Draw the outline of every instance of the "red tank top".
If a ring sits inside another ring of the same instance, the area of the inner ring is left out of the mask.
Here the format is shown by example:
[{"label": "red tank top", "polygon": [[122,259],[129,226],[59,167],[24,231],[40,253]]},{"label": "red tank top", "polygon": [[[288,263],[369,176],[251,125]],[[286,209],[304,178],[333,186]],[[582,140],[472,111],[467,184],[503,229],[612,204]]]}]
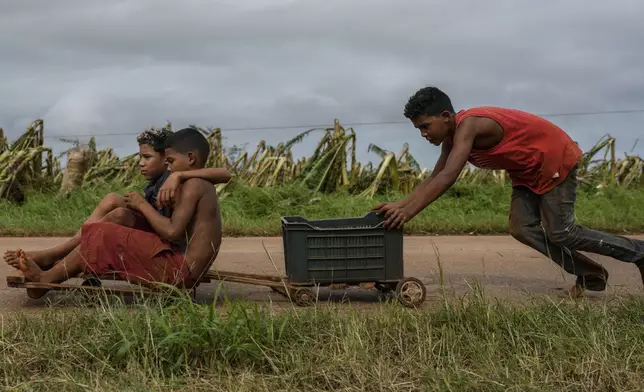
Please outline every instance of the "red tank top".
[{"label": "red tank top", "polygon": [[582,152],[576,143],[561,129],[552,123],[538,116],[517,110],[492,107],[480,107],[459,111],[456,115],[456,127],[467,117],[485,117],[493,119],[503,128],[504,136],[499,144],[488,150],[472,150],[469,156],[468,161],[475,166],[486,169],[497,170],[506,170],[514,186],[525,186],[538,194],[543,194],[552,189],[567,177],[570,171],[580,160]]}]

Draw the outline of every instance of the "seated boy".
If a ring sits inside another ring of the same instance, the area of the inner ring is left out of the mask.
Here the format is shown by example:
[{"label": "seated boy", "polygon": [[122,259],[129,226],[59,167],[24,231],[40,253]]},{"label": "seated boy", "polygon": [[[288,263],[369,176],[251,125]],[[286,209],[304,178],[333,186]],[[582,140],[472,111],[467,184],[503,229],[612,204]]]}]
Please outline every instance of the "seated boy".
[{"label": "seated boy", "polygon": [[[49,270],[43,271],[35,261],[22,251],[18,250],[19,267],[28,282],[59,283],[83,273],[99,276],[109,273],[115,273],[123,279],[135,284],[148,285],[161,282],[183,288],[192,288],[210,266],[218,254],[222,236],[219,203],[215,187],[204,179],[190,178],[182,186],[177,194],[175,206],[170,217],[163,216],[140,193],[127,193],[124,198],[127,207],[140,213],[147,221],[154,232],[143,231],[109,222],[90,222],[82,225],[80,245]],[[185,172],[203,168],[209,153],[209,143],[197,129],[187,128],[170,135],[165,153],[166,159],[172,171]],[[48,289],[27,289],[28,296],[39,299]],[[180,248],[171,243],[189,237],[188,246]]]},{"label": "seated boy", "polygon": [[[231,178],[228,170],[224,168],[203,168],[187,172],[175,171],[171,173],[167,170],[164,149],[167,139],[172,133],[168,128],[152,128],[143,132],[137,137],[140,159],[139,164],[140,172],[149,182],[144,191],[146,201],[156,207],[161,214],[167,217],[171,215],[170,203],[173,196],[181,183],[189,178],[201,178],[215,184],[228,182]],[[122,196],[115,193],[110,193],[102,199],[92,213],[84,223],[99,222],[110,222],[147,231],[153,231],[146,219],[139,213],[128,209]],[[47,269],[66,256],[80,244],[81,234],[79,230],[74,237],[54,247],[43,250],[25,252],[26,255],[42,268]],[[5,251],[4,259],[7,263],[15,268],[19,268],[16,251]]]}]

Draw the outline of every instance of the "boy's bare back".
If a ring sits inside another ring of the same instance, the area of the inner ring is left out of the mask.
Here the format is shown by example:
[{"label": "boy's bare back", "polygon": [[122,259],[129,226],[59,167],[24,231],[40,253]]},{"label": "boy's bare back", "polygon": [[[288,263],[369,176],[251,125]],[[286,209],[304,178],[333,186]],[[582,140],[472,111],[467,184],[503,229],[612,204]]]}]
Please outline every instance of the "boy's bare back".
[{"label": "boy's bare back", "polygon": [[[187,245],[185,257],[191,271],[191,276],[197,280],[201,277],[210,266],[217,256],[221,242],[222,237],[221,218],[219,202],[215,187],[210,183],[201,179],[194,178],[186,181],[182,186],[192,188],[191,191],[196,191],[198,194],[197,204],[187,229]],[[179,203],[184,192],[180,192],[178,200]]]}]

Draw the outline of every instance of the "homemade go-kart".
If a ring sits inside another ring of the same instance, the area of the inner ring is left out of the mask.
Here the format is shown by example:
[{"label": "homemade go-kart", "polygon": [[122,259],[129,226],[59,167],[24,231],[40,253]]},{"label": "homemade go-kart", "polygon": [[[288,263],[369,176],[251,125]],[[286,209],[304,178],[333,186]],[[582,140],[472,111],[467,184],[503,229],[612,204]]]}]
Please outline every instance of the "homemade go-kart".
[{"label": "homemade go-kart", "polygon": [[[292,299],[297,305],[304,306],[312,303],[316,300],[312,287],[328,287],[332,289],[345,289],[350,286],[358,286],[365,289],[375,288],[383,292],[394,292],[399,302],[406,307],[416,307],[423,303],[426,297],[426,286],[416,277],[404,277],[403,258],[403,230],[388,230],[384,228],[384,219],[373,211],[362,217],[311,221],[299,216],[281,217],[286,276],[263,275],[209,270],[198,283],[206,283],[215,280],[264,286]],[[7,286],[17,288],[46,288],[54,290],[99,290],[114,294],[158,294],[158,290],[146,288],[110,288],[102,286],[102,280],[114,280],[114,277],[85,277],[82,285],[36,283],[27,281],[20,273],[7,277]]]}]

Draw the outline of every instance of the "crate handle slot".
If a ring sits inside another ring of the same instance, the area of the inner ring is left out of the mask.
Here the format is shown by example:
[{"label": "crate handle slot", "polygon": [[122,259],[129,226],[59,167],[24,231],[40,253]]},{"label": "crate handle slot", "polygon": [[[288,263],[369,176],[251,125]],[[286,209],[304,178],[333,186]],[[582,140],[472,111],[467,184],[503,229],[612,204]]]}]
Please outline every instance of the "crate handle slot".
[{"label": "crate handle slot", "polygon": [[[375,225],[360,224],[359,222],[356,226],[346,227],[317,227],[312,225],[308,220],[303,217],[299,216],[291,216],[289,217],[281,217],[282,226],[285,227],[305,226],[313,230],[320,231],[349,231],[359,229],[373,230],[378,229],[383,227],[385,223],[384,219]],[[365,218],[376,213],[370,212],[361,218]],[[297,218],[297,221],[288,221],[288,218],[292,219]]]},{"label": "crate handle slot", "polygon": [[369,230],[378,229],[385,225],[383,221],[374,226],[367,226],[345,227],[332,227],[328,228],[316,227],[308,223],[304,222],[295,222],[297,223],[289,222],[291,223],[283,221],[283,226],[306,226],[314,230],[321,231],[335,231],[363,229]]}]

